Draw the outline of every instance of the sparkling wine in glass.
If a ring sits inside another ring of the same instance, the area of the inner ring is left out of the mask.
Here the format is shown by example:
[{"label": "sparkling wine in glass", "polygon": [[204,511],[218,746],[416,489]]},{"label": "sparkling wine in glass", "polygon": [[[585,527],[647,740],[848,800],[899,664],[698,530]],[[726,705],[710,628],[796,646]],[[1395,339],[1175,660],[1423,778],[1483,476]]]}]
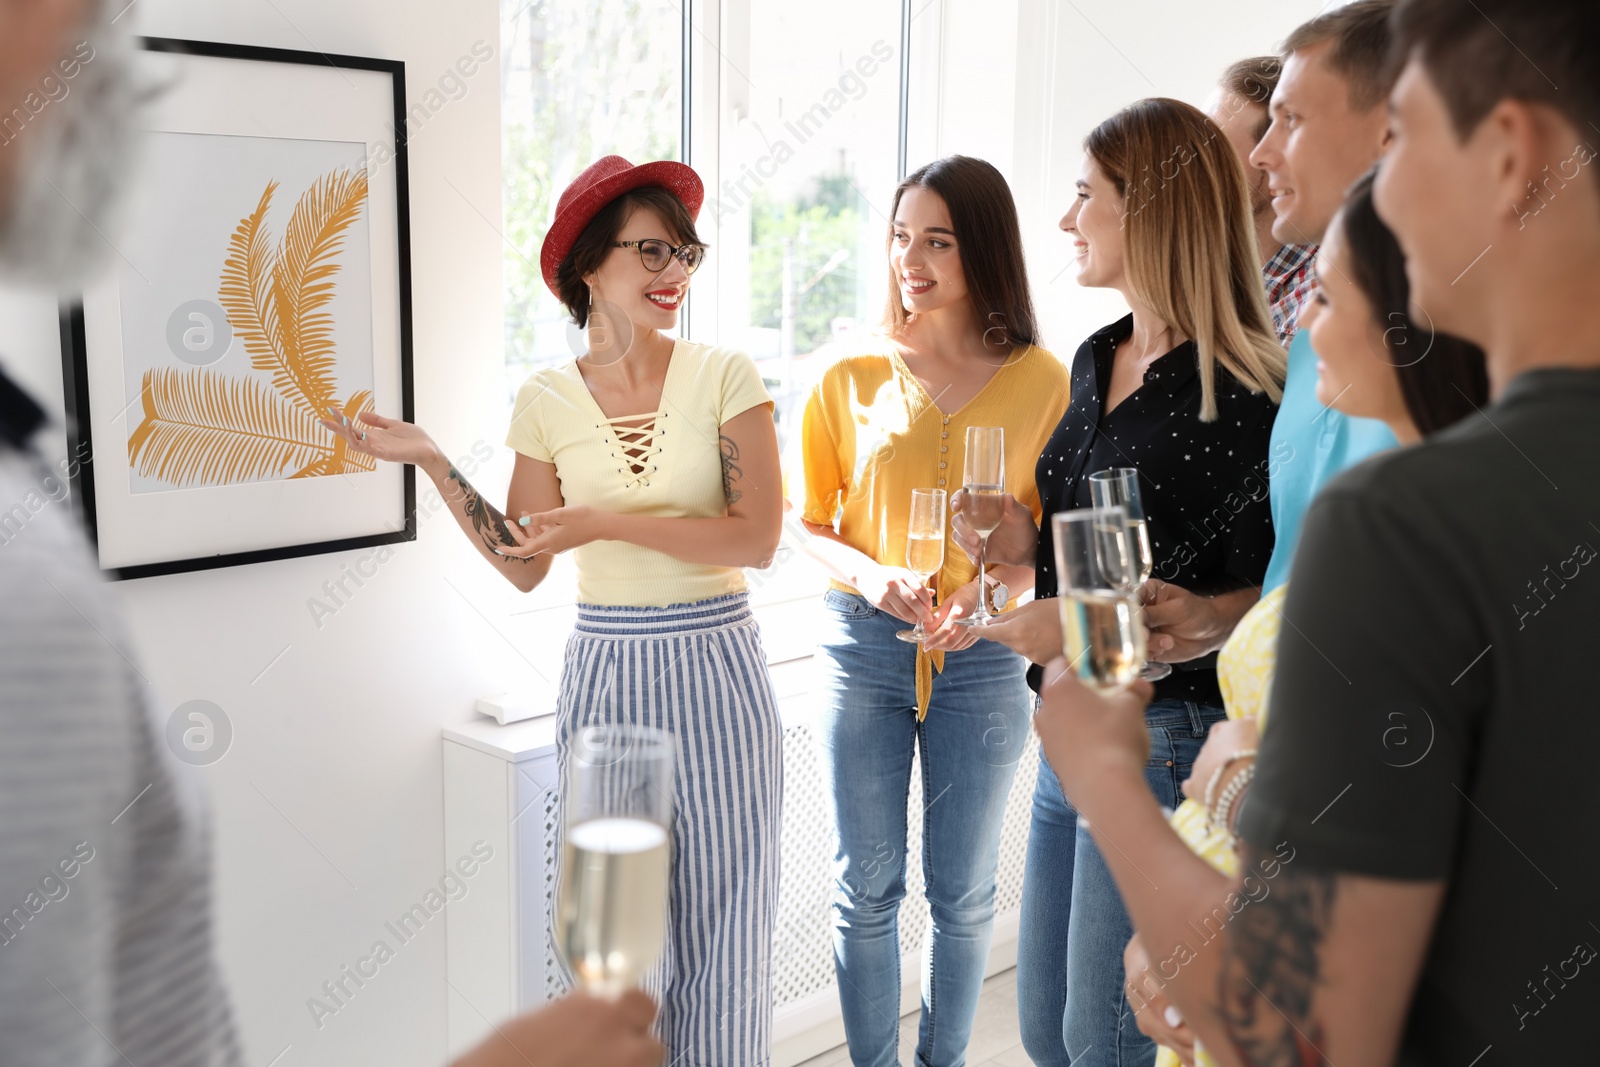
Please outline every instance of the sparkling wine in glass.
[{"label": "sparkling wine in glass", "polygon": [[665,937],[671,858],[672,799],[677,748],[670,732],[644,726],[608,725],[581,728],[570,751],[560,881],[556,911],[557,943],[576,982],[586,991],[612,998],[637,985],[660,956]]},{"label": "sparkling wine in glass", "polygon": [[1146,637],[1136,591],[1138,567],[1137,550],[1124,512],[1117,508],[1091,508],[1059,513],[1052,518],[1064,649],[1070,667],[1086,684],[1104,692],[1124,687],[1138,678],[1145,659]]},{"label": "sparkling wine in glass", "polygon": [[[1145,514],[1140,495],[1137,470],[1133,468],[1112,468],[1090,474],[1091,499],[1094,507],[1119,507],[1124,510],[1138,556],[1138,566],[1134,590],[1149,580],[1153,570],[1153,557]],[[1145,662],[1140,674],[1147,681],[1155,681],[1168,676],[1172,672],[1169,664],[1157,662]]]},{"label": "sparkling wine in glass", "polygon": [[956,620],[959,625],[984,625],[996,617],[988,608],[988,591],[986,583],[986,552],[988,538],[1001,523],[1005,508],[1004,465],[1004,429],[999,427],[967,427],[963,474],[964,482],[963,519],[980,538],[979,569],[979,594],[974,612],[969,616]]},{"label": "sparkling wine in glass", "polygon": [[[946,537],[945,524],[947,494],[944,489],[912,489],[911,511],[907,530],[906,567],[924,584],[943,567]],[[899,639],[919,644],[933,635],[925,630],[920,617],[914,629],[896,632]]]}]

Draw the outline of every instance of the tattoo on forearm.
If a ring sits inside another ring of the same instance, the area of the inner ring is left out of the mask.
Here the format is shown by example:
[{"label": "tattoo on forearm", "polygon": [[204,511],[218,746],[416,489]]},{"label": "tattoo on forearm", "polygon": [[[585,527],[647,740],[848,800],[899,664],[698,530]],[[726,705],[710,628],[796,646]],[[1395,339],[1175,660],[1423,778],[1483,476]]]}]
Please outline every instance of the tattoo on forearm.
[{"label": "tattoo on forearm", "polygon": [[[470,521],[473,532],[491,552],[501,547],[517,547],[517,542],[509,531],[507,518],[484,498],[452,465],[449,469],[447,479],[454,482],[461,488],[460,504],[462,511]],[[506,560],[521,563],[529,563],[533,557],[501,556]]]},{"label": "tattoo on forearm", "polygon": [[722,473],[725,495],[729,507],[742,498],[743,493],[732,485],[736,477],[743,477],[743,470],[738,466],[739,450],[735,441],[725,435],[719,435],[721,457]]},{"label": "tattoo on forearm", "polygon": [[[1298,868],[1283,871],[1270,894],[1237,916],[1218,980],[1219,1007],[1240,1059],[1253,1067],[1319,1067],[1327,1062],[1320,1049],[1325,1034],[1312,1013],[1313,997],[1322,976],[1320,953],[1332,917],[1336,875]],[[1259,864],[1268,854],[1248,845],[1242,862],[1246,868]]]}]

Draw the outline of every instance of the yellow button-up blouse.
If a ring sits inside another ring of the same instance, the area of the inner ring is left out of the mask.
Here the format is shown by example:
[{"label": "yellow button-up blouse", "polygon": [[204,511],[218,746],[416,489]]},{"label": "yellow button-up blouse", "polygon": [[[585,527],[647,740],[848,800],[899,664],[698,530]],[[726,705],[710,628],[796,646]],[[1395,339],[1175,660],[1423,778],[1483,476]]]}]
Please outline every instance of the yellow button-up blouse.
[{"label": "yellow button-up blouse", "polygon": [[[1071,374],[1053,354],[1034,345],[1013,353],[982,389],[960,409],[947,415],[937,405],[886,338],[875,350],[841,359],[826,371],[807,402],[800,431],[804,476],[803,519],[816,524],[834,526],[843,540],[884,566],[904,567],[911,489],[942,487],[952,495],[962,487],[966,427],[997,426],[1005,428],[1005,488],[1040,520],[1041,507],[1034,477],[1036,462],[1067,406]],[[974,578],[977,567],[947,535],[945,562],[935,582],[939,602]],[[919,719],[926,715],[934,670],[943,671],[943,652],[918,651],[916,687]],[[833,587],[856,592],[837,580]]]}]

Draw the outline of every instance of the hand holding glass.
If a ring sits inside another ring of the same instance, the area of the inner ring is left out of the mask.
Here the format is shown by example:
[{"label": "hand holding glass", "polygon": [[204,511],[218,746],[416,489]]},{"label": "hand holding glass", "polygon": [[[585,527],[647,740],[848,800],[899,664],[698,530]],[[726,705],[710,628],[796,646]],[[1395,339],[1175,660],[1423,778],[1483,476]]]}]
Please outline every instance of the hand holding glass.
[{"label": "hand holding glass", "polygon": [[[1153,570],[1153,557],[1146,519],[1140,495],[1137,470],[1133,468],[1113,468],[1090,474],[1091,497],[1094,508],[1121,507],[1126,514],[1131,537],[1137,553],[1137,573],[1132,592],[1149,580]],[[1145,662],[1140,674],[1146,681],[1155,681],[1168,676],[1172,672],[1169,664],[1157,662]]]},{"label": "hand holding glass", "polygon": [[664,944],[671,854],[670,833],[676,749],[671,733],[645,726],[611,725],[582,728],[569,753],[563,848],[556,921],[559,947],[576,982],[587,992],[614,997],[635,986],[655,963]]},{"label": "hand holding glass", "polygon": [[1004,429],[999,427],[967,427],[963,473],[964,487],[963,519],[980,538],[979,567],[979,594],[973,615],[955,620],[960,625],[983,625],[997,618],[988,608],[988,592],[986,582],[986,558],[988,538],[1003,521],[1005,510],[1004,464]]},{"label": "hand holding glass", "polygon": [[[906,566],[924,584],[943,567],[946,538],[945,521],[947,493],[942,489],[913,489],[910,516],[907,529]],[[896,632],[899,639],[914,643],[920,643],[932,637],[919,618],[914,629]]]},{"label": "hand holding glass", "polygon": [[1052,518],[1064,649],[1071,670],[1090,687],[1105,691],[1124,687],[1138,678],[1146,653],[1146,636],[1136,592],[1138,567],[1137,554],[1124,511],[1117,508],[1091,508],[1059,513]]}]

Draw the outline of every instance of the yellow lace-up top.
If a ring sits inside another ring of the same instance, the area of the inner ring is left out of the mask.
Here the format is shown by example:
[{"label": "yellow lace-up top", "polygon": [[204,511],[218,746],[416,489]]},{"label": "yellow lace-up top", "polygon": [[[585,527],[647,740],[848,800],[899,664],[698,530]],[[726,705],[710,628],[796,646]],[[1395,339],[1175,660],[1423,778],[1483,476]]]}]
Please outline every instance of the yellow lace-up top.
[{"label": "yellow lace-up top", "polygon": [[[670,358],[657,411],[608,419],[590,393],[575,360],[535,371],[519,390],[506,443],[520,453],[555,466],[564,502],[619,513],[639,513],[665,517],[715,517],[727,514],[719,429],[736,416],[771,401],[753,361],[742,352],[676,341]],[[685,562],[654,550],[619,541],[596,541],[575,549],[580,603],[619,606],[661,606],[693,602],[746,589],[743,569]]]},{"label": "yellow lace-up top", "polygon": [[[804,486],[802,518],[818,525],[835,525],[842,539],[882,565],[903,568],[912,488],[944,488],[951,496],[962,487],[966,427],[996,426],[1005,428],[1006,489],[1040,520],[1041,506],[1034,478],[1037,461],[1067,406],[1070,377],[1066,368],[1052,353],[1034,346],[1014,352],[972,399],[956,412],[945,414],[885,338],[878,338],[869,351],[844,357],[825,371],[807,403],[801,427]],[[977,567],[947,534],[944,567],[935,579],[938,603],[973,579]],[[918,651],[916,685],[918,718],[926,716],[934,670],[942,670],[945,652]],[[849,586],[834,580],[833,587],[855,593]]]}]

